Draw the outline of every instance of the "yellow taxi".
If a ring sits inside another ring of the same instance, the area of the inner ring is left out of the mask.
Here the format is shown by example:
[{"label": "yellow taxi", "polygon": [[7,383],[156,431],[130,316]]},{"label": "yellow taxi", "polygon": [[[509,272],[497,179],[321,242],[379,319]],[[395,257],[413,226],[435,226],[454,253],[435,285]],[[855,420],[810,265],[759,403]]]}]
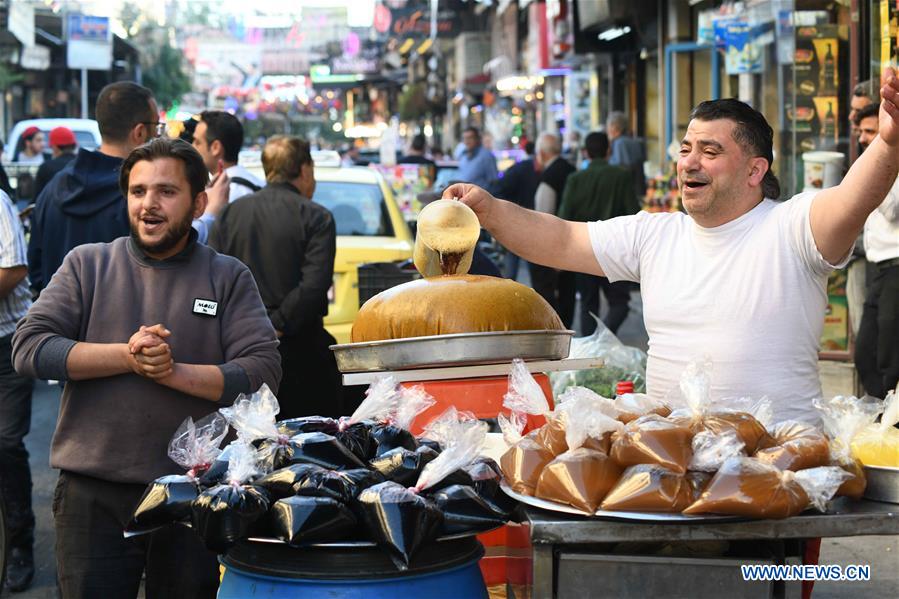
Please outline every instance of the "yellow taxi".
[{"label": "yellow taxi", "polygon": [[[337,236],[333,286],[329,291],[329,311],[324,321],[326,328],[339,343],[349,343],[352,324],[360,307],[359,265],[369,263],[399,263],[411,259],[413,252],[413,237],[389,186],[379,172],[363,167],[322,166],[333,162],[315,159],[316,187],[313,200],[328,208],[334,216]],[[404,275],[384,277],[383,282],[374,281],[367,285],[365,292],[367,296],[402,281]],[[260,165],[245,164],[249,170],[264,180],[264,173]],[[415,276],[414,269],[408,272],[408,281]]]}]

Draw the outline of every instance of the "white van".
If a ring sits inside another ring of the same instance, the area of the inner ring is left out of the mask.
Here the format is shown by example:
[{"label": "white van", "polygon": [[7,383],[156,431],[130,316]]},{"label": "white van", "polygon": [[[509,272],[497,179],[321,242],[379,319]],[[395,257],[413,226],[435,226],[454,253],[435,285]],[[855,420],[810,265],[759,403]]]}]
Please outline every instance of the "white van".
[{"label": "white van", "polygon": [[5,141],[2,159],[4,165],[18,163],[18,153],[21,149],[19,145],[21,134],[30,127],[37,126],[44,134],[45,139],[49,139],[49,134],[52,129],[63,126],[73,130],[78,146],[94,151],[101,144],[101,138],[97,121],[90,119],[66,118],[44,118],[24,120],[16,123]]}]

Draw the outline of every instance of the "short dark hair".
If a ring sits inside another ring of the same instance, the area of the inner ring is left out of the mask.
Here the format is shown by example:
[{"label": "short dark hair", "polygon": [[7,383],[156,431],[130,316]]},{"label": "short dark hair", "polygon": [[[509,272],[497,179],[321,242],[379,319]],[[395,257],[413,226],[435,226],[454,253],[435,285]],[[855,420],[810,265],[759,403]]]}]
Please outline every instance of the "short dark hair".
[{"label": "short dark hair", "polygon": [[476,127],[471,126],[467,127],[463,130],[463,136],[465,132],[469,132],[473,133],[477,138],[480,138],[480,131]]},{"label": "short dark hair", "polygon": [[416,151],[424,151],[426,147],[426,137],[422,134],[418,134],[413,137],[411,144],[411,148]]},{"label": "short dark hair", "polygon": [[768,169],[762,181],[762,191],[765,198],[778,199],[781,192],[779,181],[772,171],[773,159],[773,130],[761,113],[742,101],[732,98],[703,101],[694,108],[690,116],[691,120],[709,121],[723,119],[734,121],[736,125],[732,135],[733,139],[745,152],[755,156],[765,158],[768,162]]},{"label": "short dark hair", "polygon": [[853,122],[858,127],[863,119],[873,117],[879,117],[879,113],[880,107],[879,103],[871,103],[857,110]]},{"label": "short dark hair", "polygon": [[588,156],[592,159],[598,159],[605,158],[608,153],[609,145],[609,140],[607,134],[603,132],[591,132],[586,137],[584,141],[584,147]]},{"label": "short dark hair", "polygon": [[295,136],[277,135],[270,138],[262,150],[262,162],[267,182],[272,183],[280,183],[292,181],[299,176],[303,165],[313,163],[311,155],[309,142]]},{"label": "short dark hair", "polygon": [[224,161],[237,163],[240,150],[243,144],[244,136],[243,128],[239,120],[234,115],[224,111],[204,111],[200,116],[200,120],[207,125],[205,136],[207,145],[211,145],[216,140],[222,144],[224,151]]},{"label": "short dark hair", "polygon": [[527,141],[524,146],[524,150],[527,155],[533,155],[535,151],[535,143],[532,141]]},{"label": "short dark hair", "polygon": [[157,115],[151,113],[150,103],[153,99],[153,93],[147,88],[132,82],[123,81],[109,84],[102,89],[98,97],[95,109],[95,113],[102,139],[114,142],[122,142],[126,140],[132,128],[140,123],[153,121],[158,119]]},{"label": "short dark hair", "polygon": [[151,161],[164,158],[174,158],[183,162],[186,174],[190,187],[192,198],[196,198],[205,189],[209,179],[209,174],[202,157],[196,149],[183,140],[161,137],[152,140],[132,150],[121,166],[119,181],[119,185],[123,194],[127,199],[130,173],[135,164],[141,161]]}]

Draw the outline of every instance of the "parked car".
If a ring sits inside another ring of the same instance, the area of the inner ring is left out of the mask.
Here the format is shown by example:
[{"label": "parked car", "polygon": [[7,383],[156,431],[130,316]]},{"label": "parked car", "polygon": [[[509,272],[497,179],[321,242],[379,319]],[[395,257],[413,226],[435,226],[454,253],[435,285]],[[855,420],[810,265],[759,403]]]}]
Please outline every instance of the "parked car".
[{"label": "parked car", "polygon": [[[382,176],[374,170],[362,167],[320,167],[321,161],[316,161],[316,187],[313,200],[327,207],[334,216],[337,232],[337,248],[335,260],[333,287],[329,290],[329,312],[324,322],[327,330],[335,337],[338,343],[349,343],[351,328],[361,302],[375,293],[394,285],[418,277],[414,267],[405,270],[399,265],[412,259],[413,241],[411,232],[389,187]],[[359,265],[370,263],[388,263],[378,268],[366,268],[364,280],[360,285]],[[246,168],[264,180],[264,173],[261,166],[246,164]]]},{"label": "parked car", "polygon": [[[33,180],[39,166],[20,164],[18,160],[20,151],[22,150],[21,135],[28,127],[37,126],[44,134],[45,138],[49,138],[49,134],[52,129],[61,126],[67,127],[73,131],[78,146],[91,150],[95,150],[101,145],[101,138],[97,121],[90,119],[62,118],[41,118],[20,121],[13,126],[7,138],[2,157],[3,166],[9,178],[18,200],[34,200],[32,188]],[[51,155],[47,146],[47,156]]]}]

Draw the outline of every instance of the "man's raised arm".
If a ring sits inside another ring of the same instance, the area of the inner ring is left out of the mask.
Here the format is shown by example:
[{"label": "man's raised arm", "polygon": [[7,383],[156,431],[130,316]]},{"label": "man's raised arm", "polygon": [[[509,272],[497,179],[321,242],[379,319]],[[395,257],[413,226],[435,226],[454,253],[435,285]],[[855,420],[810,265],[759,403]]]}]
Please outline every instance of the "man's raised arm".
[{"label": "man's raised arm", "polygon": [[881,103],[879,118],[879,134],[850,169],[840,185],[820,192],[812,204],[810,218],[812,233],[816,244],[823,257],[832,264],[836,264],[848,254],[870,213],[880,205],[895,182],[899,171],[899,81],[893,68],[886,68],[882,76]]},{"label": "man's raised arm", "polygon": [[477,215],[482,225],[506,248],[530,262],[559,269],[605,276],[593,251],[586,223],[577,223],[563,220],[551,215],[525,209],[511,202],[497,199],[480,187],[464,183],[450,186],[443,193],[443,199],[458,199],[470,207]]}]

